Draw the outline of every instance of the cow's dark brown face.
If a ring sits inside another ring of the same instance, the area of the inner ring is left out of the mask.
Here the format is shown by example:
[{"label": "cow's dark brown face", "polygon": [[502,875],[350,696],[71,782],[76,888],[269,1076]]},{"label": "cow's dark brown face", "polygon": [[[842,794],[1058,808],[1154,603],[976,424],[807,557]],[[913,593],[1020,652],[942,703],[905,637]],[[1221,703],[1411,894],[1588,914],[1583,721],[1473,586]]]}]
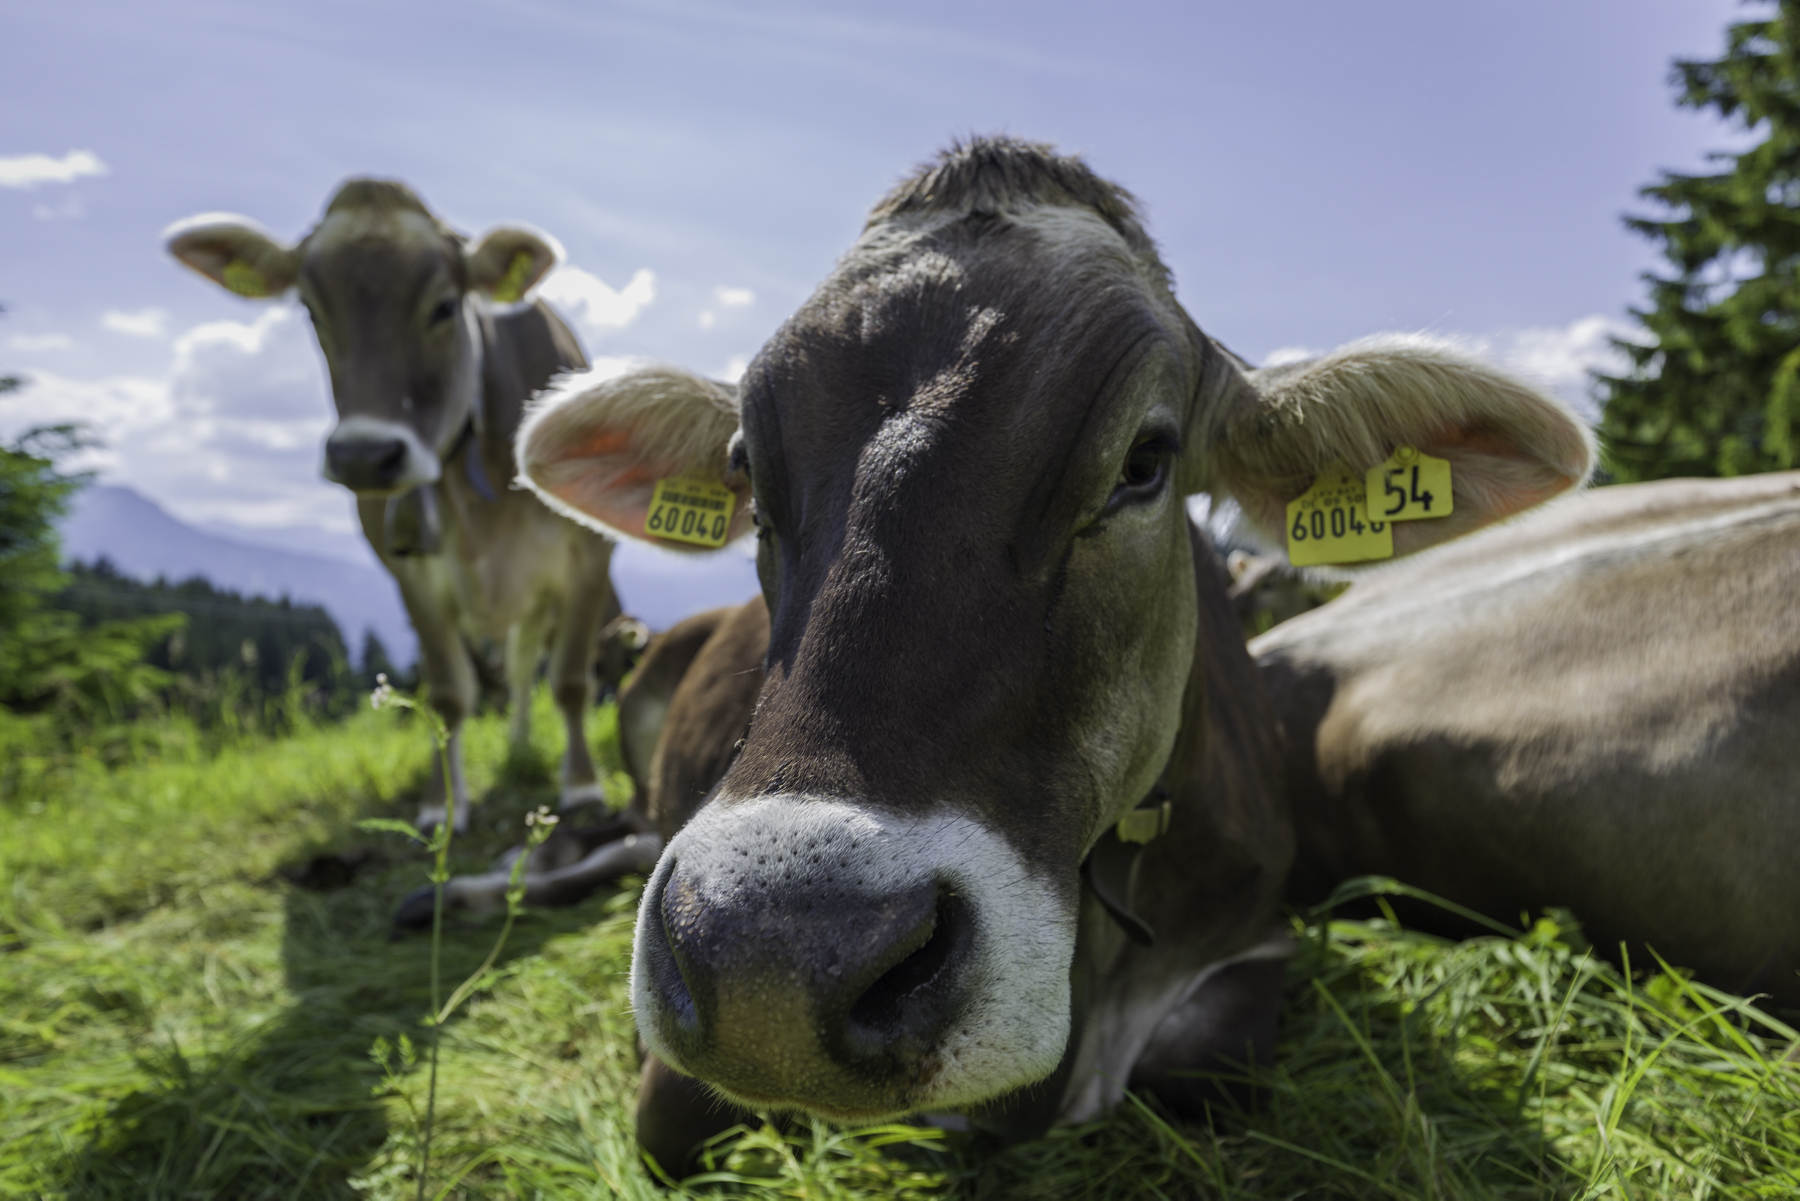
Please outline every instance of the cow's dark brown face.
[{"label": "cow's dark brown face", "polygon": [[1040,1079],[1056,1067],[1066,1044],[1080,862],[1101,831],[1154,786],[1176,735],[1195,637],[1194,574],[1181,485],[1184,439],[1211,348],[1173,304],[1157,268],[1091,211],[1048,206],[1009,216],[947,216],[875,225],[834,276],[758,357],[742,387],[742,438],[733,455],[755,490],[761,576],[773,615],[768,684],[742,752],[708,808],[672,843],[646,894],[633,973],[638,1020],[658,1055],[742,1100],[854,1119],[977,1102]]},{"label": "cow's dark brown face", "polygon": [[470,420],[479,396],[482,349],[460,244],[423,213],[332,212],[306,240],[299,273],[299,294],[311,317],[327,364],[339,420],[325,444],[325,476],[365,496],[395,495],[440,477],[442,457]]}]

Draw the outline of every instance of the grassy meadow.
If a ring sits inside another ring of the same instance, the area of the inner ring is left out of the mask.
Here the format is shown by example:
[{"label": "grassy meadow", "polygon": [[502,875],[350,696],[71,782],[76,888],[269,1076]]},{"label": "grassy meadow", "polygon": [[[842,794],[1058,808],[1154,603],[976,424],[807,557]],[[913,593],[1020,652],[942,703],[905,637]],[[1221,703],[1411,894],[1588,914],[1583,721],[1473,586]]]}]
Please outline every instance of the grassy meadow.
[{"label": "grassy meadow", "polygon": [[[1265,1078],[1266,1107],[1183,1127],[1134,1102],[1105,1122],[1009,1149],[926,1128],[763,1127],[722,1141],[707,1173],[673,1190],[654,1184],[635,1152],[630,1115],[636,1068],[625,978],[637,882],[570,909],[524,913],[483,988],[445,1024],[427,1197],[758,1196],[802,1198],[1684,1198],[1800,1196],[1800,1081],[1793,1030],[1736,1000],[1694,988],[1656,965],[1635,965],[1636,984],[1586,951],[1571,923],[1544,918],[1524,934],[1447,944],[1382,921],[1306,923],[1305,949],[1292,966],[1280,1064]],[[429,939],[389,940],[390,911],[427,873],[426,856],[400,836],[357,829],[358,819],[410,817],[429,751],[417,718],[369,710],[338,724],[303,727],[283,738],[146,738],[123,763],[77,752],[12,762],[0,800],[0,1196],[12,1198],[407,1198],[419,1195]],[[540,696],[542,742],[527,761],[506,760],[502,719],[479,718],[467,733],[475,828],[452,849],[456,871],[477,870],[523,835],[523,814],[554,799],[555,720]],[[478,967],[498,934],[499,917],[448,924],[444,947],[446,989]],[[618,767],[611,708],[598,710],[590,732],[606,763]]]}]

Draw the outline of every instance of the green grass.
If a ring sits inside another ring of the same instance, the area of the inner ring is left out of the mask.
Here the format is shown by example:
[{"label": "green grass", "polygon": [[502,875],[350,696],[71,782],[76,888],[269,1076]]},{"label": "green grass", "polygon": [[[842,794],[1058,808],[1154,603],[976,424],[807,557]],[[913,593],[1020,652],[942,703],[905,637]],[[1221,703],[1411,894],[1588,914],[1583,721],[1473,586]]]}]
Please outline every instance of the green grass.
[{"label": "green grass", "polygon": [[[176,738],[167,757],[111,770],[81,757],[34,769],[29,786],[0,799],[0,1196],[94,1198],[397,1198],[414,1196],[425,1088],[420,1017],[427,1010],[427,939],[387,940],[392,905],[424,878],[426,859],[398,837],[357,831],[358,818],[409,816],[429,758],[424,732],[391,713],[364,713],[342,725],[205,753]],[[1010,1149],[907,1126],[849,1133],[815,1125],[755,1130],[716,1148],[713,1169],[685,1193],[795,1197],[1696,1198],[1800,1195],[1800,1070],[1788,1063],[1794,1033],[1740,1001],[1691,986],[1652,963],[1636,984],[1586,951],[1568,922],[1543,921],[1522,936],[1447,944],[1382,921],[1305,926],[1306,948],[1292,968],[1280,1063],[1264,1078],[1265,1108],[1183,1127],[1134,1102],[1106,1121]],[[516,925],[494,980],[445,1026],[429,1195],[467,1197],[664,1197],[637,1160],[629,1118],[637,1068],[624,984],[636,887],[628,885],[568,910],[528,912]],[[458,870],[476,869],[521,837],[524,813],[555,798],[550,778],[558,723],[540,698],[538,755],[507,761],[500,719],[477,720],[467,735],[471,788],[484,799],[453,857]],[[378,851],[350,886],[315,893],[280,875],[322,852]],[[451,925],[444,950],[448,985],[482,962],[498,920]],[[618,766],[610,709],[591,728],[604,763]]]}]

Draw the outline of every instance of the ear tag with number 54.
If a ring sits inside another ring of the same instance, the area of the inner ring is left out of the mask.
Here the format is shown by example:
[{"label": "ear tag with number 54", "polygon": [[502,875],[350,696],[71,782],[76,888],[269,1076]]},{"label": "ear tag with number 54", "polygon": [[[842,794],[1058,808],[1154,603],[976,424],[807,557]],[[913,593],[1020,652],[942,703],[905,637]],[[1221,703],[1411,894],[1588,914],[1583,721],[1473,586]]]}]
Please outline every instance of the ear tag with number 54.
[{"label": "ear tag with number 54", "polygon": [[1366,479],[1369,512],[1376,518],[1387,521],[1404,521],[1445,517],[1453,512],[1450,462],[1427,455],[1408,445],[1402,445],[1382,464],[1370,470]]},{"label": "ear tag with number 54", "polygon": [[1294,567],[1349,563],[1391,558],[1394,552],[1391,526],[1384,520],[1369,521],[1366,502],[1369,496],[1364,480],[1339,462],[1326,469],[1307,491],[1286,506],[1288,557]]}]

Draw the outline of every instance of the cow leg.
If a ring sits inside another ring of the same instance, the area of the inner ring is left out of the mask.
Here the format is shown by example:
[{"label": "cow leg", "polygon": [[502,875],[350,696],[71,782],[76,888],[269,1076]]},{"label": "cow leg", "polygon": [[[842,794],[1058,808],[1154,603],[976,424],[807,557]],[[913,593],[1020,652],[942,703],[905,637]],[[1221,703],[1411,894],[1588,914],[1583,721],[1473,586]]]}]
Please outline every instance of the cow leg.
[{"label": "cow leg", "polygon": [[[524,905],[554,907],[576,904],[628,874],[649,875],[662,851],[662,839],[654,834],[632,834],[596,841],[608,832],[558,829],[536,852],[521,877]],[[445,910],[482,914],[503,911],[513,865],[522,847],[505,852],[488,873],[453,877],[445,885]],[[403,900],[393,920],[397,928],[412,929],[428,926],[432,920],[434,886],[426,884]]]},{"label": "cow leg", "polygon": [[693,1173],[697,1149],[707,1140],[737,1125],[757,1123],[757,1116],[720,1098],[699,1080],[675,1072],[654,1055],[645,1056],[636,1109],[638,1145],[667,1173],[677,1179]]},{"label": "cow leg", "polygon": [[1175,1007],[1162,1021],[1131,1072],[1129,1088],[1152,1095],[1179,1118],[1202,1119],[1210,1106],[1250,1108],[1259,1100],[1248,1077],[1272,1064],[1286,968],[1286,958],[1263,958],[1228,963],[1211,972],[1185,1001]]},{"label": "cow leg", "polygon": [[505,653],[509,708],[508,736],[509,750],[514,753],[528,752],[530,747],[532,695],[553,615],[545,605],[539,604],[524,618],[513,623],[507,630]]},{"label": "cow leg", "polygon": [[581,806],[603,804],[605,797],[585,736],[585,718],[593,700],[593,666],[600,630],[612,605],[612,592],[607,572],[612,544],[593,538],[583,545],[581,560],[591,560],[570,584],[549,662],[553,695],[564,720],[566,739],[562,765],[560,809],[566,812]]},{"label": "cow leg", "polygon": [[[455,799],[455,832],[467,833],[470,819],[470,806],[464,777],[461,750],[461,719],[449,729],[449,742],[441,756],[434,745],[432,772],[426,794],[422,799],[415,823],[421,831],[429,832],[444,821],[446,810],[446,795]],[[449,768],[448,791],[446,787],[445,770],[446,760]]]},{"label": "cow leg", "polygon": [[421,655],[429,688],[428,702],[445,726],[449,740],[443,754],[438,754],[434,745],[431,780],[415,822],[421,830],[429,830],[444,822],[447,796],[455,799],[455,832],[467,832],[470,819],[470,805],[463,772],[461,738],[463,720],[473,710],[478,690],[474,667],[468,651],[454,630],[450,630],[449,646],[439,646],[430,651],[425,629],[414,619],[420,634]]},{"label": "cow leg", "polygon": [[384,554],[383,516],[386,503],[358,500],[358,510],[366,536],[382,558],[399,587],[402,600],[419,641],[420,664],[428,689],[428,703],[443,723],[450,737],[446,756],[433,753],[432,774],[415,823],[426,831],[444,822],[446,796],[455,798],[457,832],[466,831],[469,819],[469,804],[462,771],[460,737],[461,725],[474,708],[479,689],[473,661],[445,598],[447,588],[440,574],[442,567],[435,558],[392,558]]}]

